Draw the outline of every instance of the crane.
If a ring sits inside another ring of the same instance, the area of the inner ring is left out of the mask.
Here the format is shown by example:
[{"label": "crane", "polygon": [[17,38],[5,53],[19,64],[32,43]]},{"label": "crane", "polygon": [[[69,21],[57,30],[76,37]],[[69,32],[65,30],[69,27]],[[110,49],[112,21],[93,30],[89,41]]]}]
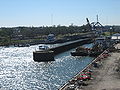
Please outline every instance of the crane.
[{"label": "crane", "polygon": [[86,18],[87,22],[88,29],[91,31],[92,29],[92,27],[90,23],[88,18]]}]

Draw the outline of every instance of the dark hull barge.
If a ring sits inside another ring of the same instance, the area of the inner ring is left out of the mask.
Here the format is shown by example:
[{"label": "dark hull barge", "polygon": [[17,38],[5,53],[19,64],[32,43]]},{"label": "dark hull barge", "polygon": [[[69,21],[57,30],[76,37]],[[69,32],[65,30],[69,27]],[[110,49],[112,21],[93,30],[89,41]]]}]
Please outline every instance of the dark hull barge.
[{"label": "dark hull barge", "polygon": [[[45,49],[45,50],[39,51],[41,50],[37,51],[34,51],[33,54],[33,60],[39,62],[43,62],[54,61],[55,60],[54,57],[56,55],[71,49],[76,47],[80,45],[86,44],[87,43],[91,43],[92,41],[92,39],[90,38],[85,38],[87,39],[82,39],[71,42],[63,43],[65,44],[52,48],[48,48],[47,50],[45,48],[42,48],[43,49]],[[39,48],[40,50],[41,48],[40,46]]]}]

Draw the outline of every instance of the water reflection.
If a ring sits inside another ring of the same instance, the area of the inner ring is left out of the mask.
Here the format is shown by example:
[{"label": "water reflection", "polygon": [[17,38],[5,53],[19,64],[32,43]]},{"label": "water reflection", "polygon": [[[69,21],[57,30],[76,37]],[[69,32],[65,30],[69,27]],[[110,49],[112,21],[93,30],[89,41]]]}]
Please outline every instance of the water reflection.
[{"label": "water reflection", "polygon": [[34,62],[33,57],[33,51],[39,46],[37,45],[34,46],[26,47],[20,47],[22,48],[16,47],[11,47],[7,48],[3,47],[0,47],[0,89],[7,90],[17,90],[15,89],[22,90],[43,90],[55,90],[57,89],[66,82],[78,72],[92,60],[94,58],[86,57],[73,57],[69,54],[71,50],[58,55],[55,57],[55,61],[50,62],[46,63],[42,62]]}]

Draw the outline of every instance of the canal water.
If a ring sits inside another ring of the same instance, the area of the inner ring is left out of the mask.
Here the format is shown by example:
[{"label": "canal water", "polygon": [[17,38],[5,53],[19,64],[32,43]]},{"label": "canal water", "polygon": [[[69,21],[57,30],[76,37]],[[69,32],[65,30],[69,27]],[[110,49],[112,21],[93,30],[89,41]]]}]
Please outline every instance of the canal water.
[{"label": "canal water", "polygon": [[[88,64],[94,59],[90,57],[74,57],[70,55],[70,52],[75,49],[73,49],[66,52],[60,54],[55,57],[55,61],[49,62],[34,62],[33,57],[33,53],[39,45],[33,45],[35,46],[25,47],[0,47],[0,89],[5,90],[56,90],[62,86],[60,85],[62,85],[69,80],[80,71]],[[87,44],[84,46],[90,47],[93,45],[91,44]]]}]

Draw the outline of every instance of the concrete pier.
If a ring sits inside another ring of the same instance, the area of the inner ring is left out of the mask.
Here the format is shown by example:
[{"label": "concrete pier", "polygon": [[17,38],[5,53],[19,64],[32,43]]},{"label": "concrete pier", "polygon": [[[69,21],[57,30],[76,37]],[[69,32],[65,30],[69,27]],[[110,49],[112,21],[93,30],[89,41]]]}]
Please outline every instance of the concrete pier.
[{"label": "concrete pier", "polygon": [[69,50],[77,47],[84,44],[91,43],[92,41],[92,39],[90,38],[86,38],[88,39],[82,39],[70,42],[66,43],[63,45],[53,48],[49,49],[53,51],[54,51],[54,55],[56,55]]}]

